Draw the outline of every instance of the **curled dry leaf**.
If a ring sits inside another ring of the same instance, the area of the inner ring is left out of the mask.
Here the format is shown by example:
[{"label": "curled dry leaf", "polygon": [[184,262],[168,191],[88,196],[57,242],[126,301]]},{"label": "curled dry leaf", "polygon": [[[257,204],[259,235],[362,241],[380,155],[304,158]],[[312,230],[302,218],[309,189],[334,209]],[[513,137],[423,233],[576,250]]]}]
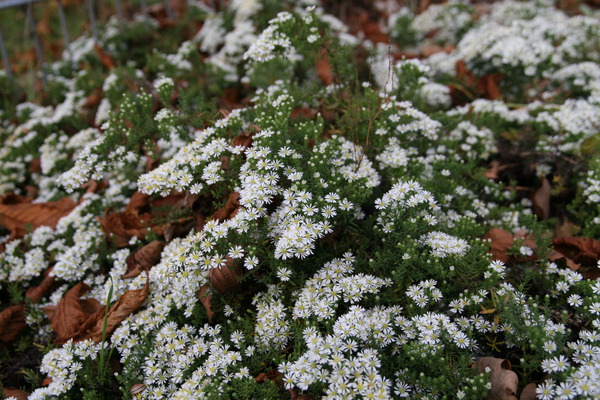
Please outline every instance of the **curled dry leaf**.
[{"label": "curled dry leaf", "polygon": [[17,399],[18,400],[27,400],[29,393],[17,389],[6,387],[4,388],[3,389],[4,397],[6,398],[13,397]]},{"label": "curled dry leaf", "polygon": [[81,328],[91,316],[95,314],[101,307],[99,302],[94,299],[79,299],[90,290],[89,286],[80,282],[68,291],[56,306],[48,306],[43,309],[50,321],[52,327],[57,334],[54,342],[58,344],[63,344],[68,340],[76,336],[80,333]]},{"label": "curled dry leaf", "polygon": [[227,202],[224,207],[216,211],[213,215],[213,219],[214,219],[220,222],[227,219],[232,218],[237,212],[240,206],[239,202],[240,194],[237,192],[232,192],[229,196]]},{"label": "curled dry leaf", "polygon": [[234,138],[232,142],[232,146],[242,146],[243,148],[247,148],[251,146],[253,141],[252,136],[253,135],[247,132],[243,132]]},{"label": "curled dry leaf", "polygon": [[97,217],[107,237],[113,237],[118,247],[124,247],[128,245],[130,238],[134,236],[142,240],[146,237],[149,228],[158,235],[163,235],[163,227],[152,225],[153,214],[145,211],[150,204],[160,207],[176,204],[184,194],[171,196],[153,201],[151,201],[149,196],[140,192],[136,192],[131,198],[124,211],[120,213],[113,213],[107,209],[102,217]]},{"label": "curled dry leaf", "polygon": [[197,295],[198,298],[203,305],[207,313],[209,322],[212,322],[212,319],[214,315],[214,313],[211,308],[211,297],[210,290],[208,285],[203,285],[198,292]]},{"label": "curled dry leaf", "polygon": [[477,82],[477,87],[479,92],[485,97],[492,100],[500,99],[502,98],[502,94],[498,86],[498,84],[503,80],[503,74],[499,73],[492,74],[487,74],[480,78]]},{"label": "curled dry leaf", "polygon": [[211,269],[208,274],[210,284],[206,284],[201,287],[197,294],[198,299],[200,300],[207,312],[209,322],[211,322],[214,315],[214,313],[211,308],[211,288],[217,291],[221,295],[235,288],[239,285],[239,278],[243,272],[242,268],[238,266],[234,266],[234,259],[227,257],[226,264],[224,267]]},{"label": "curled dry leaf", "polygon": [[597,260],[600,259],[600,241],[591,238],[581,237],[563,237],[552,239],[555,250],[560,254],[554,254],[554,259],[565,257],[570,268],[579,272],[587,279],[598,279],[600,276],[600,269],[597,265]]},{"label": "curled dry leaf", "polygon": [[491,374],[490,378],[491,382],[491,387],[486,398],[488,400],[517,400],[518,377],[511,369],[511,364],[509,360],[492,357],[482,357],[474,363],[473,368],[477,368],[480,373],[485,373],[487,368]]},{"label": "curled dry leaf", "polygon": [[[523,240],[523,245],[535,250],[537,246],[535,239],[533,236],[524,231],[517,232],[514,236],[505,230],[498,228],[492,228],[484,235],[483,239],[491,239],[490,251],[491,251],[493,260],[499,260],[507,263],[510,258],[509,251],[513,246],[516,238],[518,240]],[[537,259],[534,253],[532,256],[522,257],[516,257],[517,261],[532,260]]]},{"label": "curled dry leaf", "polygon": [[12,238],[23,237],[28,230],[32,230],[40,226],[49,226],[54,228],[59,219],[68,214],[75,208],[76,204],[71,198],[67,197],[55,202],[39,203],[31,203],[31,200],[22,196],[12,194],[8,194],[0,198],[0,225],[11,231]]},{"label": "curled dry leaf", "polygon": [[118,247],[124,247],[128,245],[131,237],[135,236],[139,239],[144,239],[148,231],[147,227],[150,226],[151,215],[147,214],[143,216],[137,216],[126,212],[120,213],[109,213],[107,209],[103,217],[97,217],[107,237],[113,237]]},{"label": "curled dry leaf", "polygon": [[545,219],[549,218],[550,214],[550,202],[552,186],[546,177],[542,177],[542,184],[540,188],[536,189],[531,198],[535,214],[541,219]]},{"label": "curled dry leaf", "polygon": [[484,172],[484,176],[489,179],[494,180],[499,180],[499,176],[498,174],[500,170],[500,162],[497,160],[492,160],[490,163],[490,167]]},{"label": "curled dry leaf", "polygon": [[535,400],[537,399],[536,390],[537,385],[534,382],[527,384],[523,389],[520,395],[519,400]]},{"label": "curled dry leaf", "polygon": [[0,312],[0,342],[7,343],[16,338],[21,331],[26,326],[25,319],[25,305],[13,305]]},{"label": "curled dry leaf", "polygon": [[234,266],[234,259],[227,257],[225,266],[220,268],[214,268],[209,271],[208,275],[211,285],[219,294],[223,294],[237,287],[239,284],[238,278],[242,275],[242,268],[238,266]]},{"label": "curled dry leaf", "polygon": [[316,61],[316,67],[315,65],[317,75],[319,79],[325,86],[329,86],[333,83],[334,77],[327,53],[325,47],[321,51],[319,56]]},{"label": "curled dry leaf", "polygon": [[30,299],[34,303],[38,302],[54,283],[55,279],[54,276],[51,276],[50,273],[54,267],[49,267],[44,273],[44,278],[41,283],[37,286],[29,288],[26,293],[26,297]]},{"label": "curled dry leaf", "polygon": [[491,248],[492,258],[495,260],[499,260],[504,262],[508,261],[510,257],[508,253],[510,249],[513,245],[513,236],[508,232],[502,229],[498,228],[492,228],[484,235],[483,239],[491,239]]},{"label": "curled dry leaf", "polygon": [[98,44],[94,44],[94,49],[100,60],[103,66],[109,70],[111,70],[115,68],[115,66],[114,59],[103,49]]},{"label": "curled dry leaf", "polygon": [[123,277],[125,279],[136,277],[142,272],[149,269],[160,261],[161,253],[166,243],[156,240],[151,242],[140,248],[126,258],[127,270]]},{"label": "curled dry leaf", "polygon": [[[146,299],[149,292],[149,278],[147,277],[145,285],[142,289],[132,290],[125,292],[109,310],[107,314],[106,333],[106,338],[115,330],[120,323],[130,315],[138,310]],[[96,342],[101,342],[104,326],[105,306],[100,309],[84,324],[80,334],[73,338],[75,341],[84,340],[89,338]]]}]

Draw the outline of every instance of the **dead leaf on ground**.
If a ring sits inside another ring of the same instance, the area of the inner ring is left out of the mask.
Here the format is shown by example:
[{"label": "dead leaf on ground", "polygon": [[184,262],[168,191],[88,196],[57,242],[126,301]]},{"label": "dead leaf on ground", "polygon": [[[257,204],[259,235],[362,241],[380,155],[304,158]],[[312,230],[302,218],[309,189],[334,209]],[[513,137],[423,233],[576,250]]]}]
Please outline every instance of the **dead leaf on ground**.
[{"label": "dead leaf on ground", "polygon": [[535,213],[539,218],[543,220],[549,218],[550,214],[550,203],[552,186],[546,177],[542,177],[542,184],[540,188],[536,189],[531,198],[533,205],[533,209]]},{"label": "dead leaf on ground", "polygon": [[[160,208],[167,208],[174,207],[184,196],[184,194],[175,194],[162,198],[151,200],[149,196],[140,192],[136,192],[132,196],[124,211],[120,213],[111,212],[110,209],[105,210],[104,216],[97,218],[102,226],[103,230],[108,237],[113,237],[116,241],[117,247],[124,247],[129,245],[129,240],[133,237],[143,240],[150,230],[159,235],[163,235],[164,225],[154,225],[152,221],[155,218],[162,218],[168,214]],[[148,208],[151,204],[155,209],[151,214]]]},{"label": "dead leaf on ground", "polygon": [[99,302],[94,299],[80,299],[91,289],[85,284],[80,282],[68,291],[56,306],[48,306],[43,309],[50,321],[52,327],[57,334],[54,342],[60,345],[79,334],[82,327],[91,315],[94,315],[101,307]]},{"label": "dead leaf on ground", "polygon": [[482,95],[484,97],[491,100],[496,100],[502,98],[502,94],[500,90],[498,84],[503,80],[503,74],[499,73],[495,73],[493,74],[487,74],[483,76],[477,80],[477,86],[478,90]]},{"label": "dead leaf on ground", "polygon": [[247,148],[251,146],[253,141],[252,136],[253,135],[247,132],[244,132],[234,138],[232,142],[232,146],[242,146],[243,148]]},{"label": "dead leaf on ground", "polygon": [[329,58],[326,49],[323,48],[321,51],[319,56],[316,61],[316,67],[315,65],[317,75],[319,79],[325,86],[329,86],[333,83],[334,77],[331,66],[329,62]]},{"label": "dead leaf on ground", "polygon": [[561,223],[556,225],[554,232],[554,237],[556,238],[567,237],[571,237],[578,233],[581,230],[579,226],[567,220],[566,220]]},{"label": "dead leaf on ground", "polygon": [[223,294],[235,288],[239,285],[239,278],[243,272],[242,268],[234,265],[235,260],[229,257],[227,257],[225,266],[218,268],[213,268],[209,271],[208,275],[211,287],[213,287],[218,293]]},{"label": "dead leaf on ground", "polygon": [[239,201],[241,195],[237,192],[232,192],[229,196],[227,202],[224,207],[218,210],[214,213],[212,218],[220,222],[227,219],[234,217],[238,210],[240,206]]},{"label": "dead leaf on ground", "polygon": [[511,364],[509,360],[492,357],[482,357],[473,364],[473,368],[477,368],[480,373],[484,373],[489,368],[490,373],[491,387],[486,398],[488,400],[517,400],[518,377],[511,369]]},{"label": "dead leaf on ground", "polygon": [[212,319],[214,315],[214,313],[211,308],[211,296],[210,292],[209,287],[208,285],[203,285],[198,292],[197,295],[198,298],[203,305],[207,313],[209,322],[212,322]]},{"label": "dead leaf on ground", "polygon": [[29,393],[16,389],[8,387],[4,387],[6,388],[3,388],[4,397],[6,398],[13,397],[17,399],[18,400],[27,400]]},{"label": "dead leaf on ground", "polygon": [[25,305],[13,305],[0,312],[0,342],[7,343],[15,339],[26,326],[25,319]]},{"label": "dead leaf on ground", "polygon": [[499,180],[499,174],[498,176],[500,164],[501,163],[497,160],[492,160],[490,163],[490,167],[484,172],[484,176],[489,179],[494,180]]},{"label": "dead leaf on ground", "polygon": [[23,237],[28,230],[32,230],[41,226],[49,226],[54,228],[59,219],[68,214],[75,208],[76,204],[71,198],[65,197],[58,201],[42,203],[32,203],[30,199],[17,195],[9,194],[0,198],[0,224],[11,232],[11,237],[16,238]]},{"label": "dead leaf on ground", "polygon": [[484,235],[483,239],[491,239],[491,243],[490,246],[493,260],[499,260],[507,263],[510,257],[508,253],[512,247],[514,242],[513,237],[510,233],[502,229],[498,228],[492,228]]},{"label": "dead leaf on ground", "polygon": [[37,286],[31,287],[27,290],[26,295],[32,302],[36,303],[39,301],[55,282],[55,277],[50,275],[51,270],[52,271],[53,267],[49,267],[44,273],[44,277],[41,283]]},{"label": "dead leaf on ground", "polygon": [[113,57],[108,54],[104,49],[97,44],[94,44],[94,49],[100,60],[103,66],[109,70],[115,69],[115,65]]},{"label": "dead leaf on ground", "polygon": [[533,382],[526,385],[521,392],[519,400],[536,400],[537,398],[536,389],[537,385]]},{"label": "dead leaf on ground", "polygon": [[[146,299],[149,292],[149,278],[147,277],[145,285],[142,289],[130,290],[124,293],[108,311],[107,315],[106,332],[106,338],[115,330],[120,323],[130,315],[138,310]],[[81,333],[74,338],[75,341],[90,339],[96,342],[101,342],[104,328],[105,306],[99,309],[91,319],[86,322],[81,330]]]},{"label": "dead leaf on ground", "polygon": [[127,270],[122,279],[134,278],[144,271],[148,270],[159,262],[161,257],[161,253],[165,246],[165,243],[157,240],[155,240],[138,249],[127,257],[126,261],[127,265]]},{"label": "dead leaf on ground", "polygon": [[[534,237],[525,231],[516,232],[514,236],[510,233],[500,228],[492,228],[484,235],[483,239],[491,239],[490,250],[493,260],[499,260],[507,263],[512,256],[508,253],[515,243],[515,239],[521,241],[523,245],[535,251],[537,245]],[[538,257],[534,254],[530,256],[515,256],[516,261],[534,260]]]},{"label": "dead leaf on ground", "polygon": [[555,249],[559,254],[554,253],[554,259],[559,259],[561,255],[566,258],[567,264],[570,268],[579,272],[587,279],[596,279],[600,278],[600,268],[598,268],[597,262],[600,258],[600,241],[591,238],[581,237],[559,237],[552,240]]}]

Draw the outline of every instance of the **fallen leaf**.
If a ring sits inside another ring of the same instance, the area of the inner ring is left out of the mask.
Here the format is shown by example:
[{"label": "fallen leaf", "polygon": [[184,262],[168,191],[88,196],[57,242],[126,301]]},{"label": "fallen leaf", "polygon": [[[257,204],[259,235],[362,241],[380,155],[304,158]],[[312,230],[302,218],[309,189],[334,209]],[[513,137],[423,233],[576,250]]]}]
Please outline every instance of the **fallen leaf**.
[{"label": "fallen leaf", "polygon": [[499,73],[495,73],[493,74],[487,74],[483,76],[477,80],[477,86],[478,90],[482,95],[484,97],[491,100],[496,100],[502,98],[502,94],[498,86],[499,82],[503,79],[503,74]]},{"label": "fallen leaf", "polygon": [[491,387],[486,398],[488,400],[517,400],[518,377],[511,369],[511,364],[509,360],[492,357],[482,357],[473,364],[473,368],[477,368],[480,373],[484,373],[488,369],[491,374],[490,378],[491,382]]},{"label": "fallen leaf", "polygon": [[214,315],[214,313],[211,308],[211,298],[210,289],[208,285],[203,285],[198,292],[197,295],[198,298],[203,305],[207,313],[209,322],[212,322],[212,319]]},{"label": "fallen leaf", "polygon": [[536,400],[537,398],[536,389],[537,385],[534,382],[527,384],[523,389],[520,395],[519,400]]},{"label": "fallen leaf", "polygon": [[546,177],[542,177],[542,184],[540,188],[536,189],[531,198],[533,205],[533,209],[535,213],[540,219],[544,220],[550,217],[550,203],[552,186]]},{"label": "fallen leaf", "polygon": [[128,213],[108,213],[108,209],[102,217],[97,217],[107,237],[111,237],[114,238],[118,247],[123,247],[128,246],[131,238],[135,236],[139,239],[143,240],[148,232],[148,227],[150,226],[151,216],[149,213],[144,218]]},{"label": "fallen leaf", "polygon": [[240,206],[239,202],[240,194],[237,192],[232,192],[229,196],[227,202],[224,207],[218,210],[214,213],[212,218],[220,222],[227,219],[232,218],[237,212]]},{"label": "fallen leaf", "polygon": [[195,219],[190,220],[189,218],[185,218],[178,221],[170,222],[166,224],[163,230],[163,234],[166,242],[169,243],[175,238],[180,237],[184,237],[194,228],[196,224]]},{"label": "fallen leaf", "polygon": [[598,268],[597,261],[600,257],[600,241],[591,238],[581,237],[561,237],[552,239],[555,250],[566,258],[567,264],[570,268],[579,272],[587,279],[598,279],[600,276],[600,268]]},{"label": "fallen leaf", "polygon": [[90,290],[89,286],[81,282],[68,291],[56,306],[48,306],[43,309],[48,316],[52,327],[57,334],[55,339],[55,343],[62,345],[68,340],[74,337],[80,333],[81,328],[86,322],[90,316],[95,314],[101,307],[99,302],[94,299],[79,299]]},{"label": "fallen leaf", "polygon": [[484,235],[483,239],[491,239],[491,243],[490,246],[493,260],[499,260],[507,263],[510,257],[508,253],[512,247],[514,242],[513,237],[510,233],[502,229],[498,228],[492,228]]},{"label": "fallen leaf", "polygon": [[319,56],[316,61],[316,67],[315,65],[317,75],[319,79],[323,85],[328,86],[333,83],[334,77],[331,66],[329,62],[329,58],[327,54],[326,49],[323,48],[321,51]]},{"label": "fallen leaf", "polygon": [[103,49],[98,44],[94,44],[94,49],[100,60],[103,66],[109,70],[111,70],[115,68],[115,66],[114,59]]},{"label": "fallen leaf", "polygon": [[[142,289],[132,290],[125,292],[109,310],[107,314],[106,329],[106,338],[115,330],[120,323],[130,315],[138,310],[146,299],[149,292],[149,278],[147,277],[145,285]],[[73,338],[77,341],[89,338],[96,342],[101,342],[104,328],[105,306],[100,309],[84,324],[80,334]]]},{"label": "fallen leaf", "polygon": [[55,202],[39,203],[32,203],[30,199],[17,195],[9,194],[0,198],[0,224],[10,231],[12,238],[23,237],[28,230],[32,230],[41,226],[49,226],[54,228],[59,219],[68,214],[75,208],[76,204],[71,198],[65,197],[60,200]]},{"label": "fallen leaf", "polygon": [[126,261],[127,265],[127,270],[122,279],[134,278],[144,271],[148,270],[159,262],[161,257],[161,253],[165,246],[165,243],[157,240],[151,242],[138,249],[127,257]]},{"label": "fallen leaf", "polygon": [[41,283],[37,286],[29,288],[26,293],[26,297],[30,299],[32,302],[37,303],[50,288],[55,282],[55,277],[50,275],[51,270],[52,271],[53,267],[49,267],[44,273],[44,277]]},{"label": "fallen leaf", "polygon": [[554,237],[558,238],[563,237],[572,237],[580,231],[580,227],[573,223],[565,219],[561,224],[557,224],[554,231]]},{"label": "fallen leaf", "polygon": [[501,163],[497,160],[492,160],[490,163],[490,167],[484,172],[484,176],[489,179],[494,180],[499,180],[499,174],[498,176],[500,164]]},{"label": "fallen leaf", "polygon": [[0,312],[0,342],[7,343],[15,339],[26,326],[25,319],[25,305],[13,305]]},{"label": "fallen leaf", "polygon": [[252,136],[252,134],[245,132],[244,132],[234,138],[232,142],[232,146],[242,146],[243,148],[247,148],[251,146],[253,141]]},{"label": "fallen leaf", "polygon": [[97,107],[100,103],[103,97],[103,92],[101,87],[98,87],[87,96],[84,105],[83,103],[83,107],[88,108],[92,108]]},{"label": "fallen leaf", "polygon": [[3,389],[4,397],[6,398],[13,397],[17,399],[18,400],[27,400],[29,393],[17,389],[6,387],[4,388]]},{"label": "fallen leaf", "polygon": [[233,289],[239,285],[239,279],[243,272],[240,266],[234,266],[235,260],[229,257],[227,257],[225,266],[218,268],[213,268],[209,271],[208,275],[211,287],[213,287],[219,294],[223,294]]},{"label": "fallen leaf", "polygon": [[[162,198],[151,202],[150,197],[140,192],[136,192],[132,196],[124,211],[120,213],[114,213],[107,209],[102,217],[97,217],[107,237],[114,237],[117,247],[123,247],[128,246],[131,237],[136,237],[142,241],[148,233],[149,229],[160,235],[163,233],[161,226],[153,226],[152,221],[153,215],[146,211],[150,203],[158,207],[172,204],[184,196]],[[159,216],[155,213],[154,217]]]}]

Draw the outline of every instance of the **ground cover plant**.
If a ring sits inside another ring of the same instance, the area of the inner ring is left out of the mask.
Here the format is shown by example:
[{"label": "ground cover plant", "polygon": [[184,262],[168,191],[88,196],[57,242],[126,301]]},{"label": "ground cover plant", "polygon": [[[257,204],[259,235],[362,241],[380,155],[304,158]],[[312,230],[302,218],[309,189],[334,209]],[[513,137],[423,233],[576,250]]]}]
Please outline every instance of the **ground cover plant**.
[{"label": "ground cover plant", "polygon": [[114,17],[102,29],[97,42],[84,34],[47,71],[48,84],[31,99],[5,74],[0,74],[0,227],[0,370],[4,397],[40,399],[219,399],[596,399],[600,397],[600,70],[600,15],[591,2],[507,1],[490,3],[293,0],[233,0],[226,2],[172,2],[177,19],[169,19],[160,4],[153,7],[147,19],[135,14],[121,28]]}]

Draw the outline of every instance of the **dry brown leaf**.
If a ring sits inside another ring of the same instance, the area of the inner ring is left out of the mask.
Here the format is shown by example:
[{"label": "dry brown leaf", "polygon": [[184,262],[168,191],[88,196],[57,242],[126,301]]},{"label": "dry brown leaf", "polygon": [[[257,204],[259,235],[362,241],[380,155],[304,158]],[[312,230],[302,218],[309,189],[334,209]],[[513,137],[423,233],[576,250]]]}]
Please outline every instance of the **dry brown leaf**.
[{"label": "dry brown leaf", "polygon": [[502,94],[498,86],[499,82],[503,79],[503,75],[500,73],[496,73],[492,74],[487,74],[482,77],[478,79],[477,83],[478,91],[486,98],[493,100],[500,99],[502,98]]},{"label": "dry brown leaf", "polygon": [[579,272],[587,279],[598,279],[600,276],[600,269],[597,265],[597,260],[600,259],[600,241],[591,238],[581,237],[563,237],[552,239],[555,250],[566,258],[567,264],[570,268]]},{"label": "dry brown leaf", "polygon": [[484,176],[489,179],[494,180],[499,180],[499,176],[498,174],[499,172],[500,162],[496,160],[492,160],[490,163],[490,167],[484,172]]},{"label": "dry brown leaf", "polygon": [[203,285],[198,292],[197,295],[198,298],[203,305],[207,313],[209,322],[212,322],[212,319],[214,315],[214,313],[211,308],[211,296],[208,285]]},{"label": "dry brown leaf", "polygon": [[523,389],[520,395],[519,400],[535,400],[537,399],[536,390],[537,385],[534,382],[527,384]]},{"label": "dry brown leaf", "polygon": [[239,278],[243,272],[240,266],[234,266],[234,259],[227,257],[225,266],[218,268],[213,268],[209,271],[208,276],[210,281],[210,285],[220,294],[223,294],[235,288],[239,285]]},{"label": "dry brown leaf", "polygon": [[567,220],[566,220],[560,224],[556,225],[554,233],[554,237],[558,238],[563,237],[572,237],[580,231],[580,227],[573,223]]},{"label": "dry brown leaf", "polygon": [[[129,240],[134,236],[139,239],[143,240],[147,234],[149,228],[159,235],[163,233],[161,226],[153,226],[152,221],[153,215],[145,211],[151,202],[149,196],[140,192],[136,192],[132,196],[128,204],[122,213],[113,213],[108,209],[105,211],[104,216],[97,218],[101,225],[107,237],[113,237],[118,247],[124,247],[129,245]],[[171,204],[179,199],[175,200],[170,195],[166,198],[156,200],[151,203],[160,206]]]},{"label": "dry brown leaf", "polygon": [[12,397],[16,398],[18,400],[27,400],[29,393],[17,389],[6,387],[3,390],[4,396],[5,398]]},{"label": "dry brown leaf", "polygon": [[476,81],[474,74],[470,71],[467,68],[465,61],[461,60],[457,60],[455,66],[456,78],[461,81],[465,83],[469,86],[474,86]]},{"label": "dry brown leaf", "polygon": [[218,210],[214,213],[212,218],[220,222],[227,219],[232,218],[237,212],[240,206],[239,202],[240,194],[237,192],[232,192],[229,196],[227,202],[224,207]]},{"label": "dry brown leaf", "polygon": [[325,86],[329,86],[333,83],[334,77],[327,53],[325,49],[322,49],[319,56],[316,61],[316,67],[315,65],[317,75],[319,79]]},{"label": "dry brown leaf", "polygon": [[113,57],[111,56],[103,49],[97,44],[94,44],[94,49],[100,60],[103,66],[109,70],[115,69],[115,65]]},{"label": "dry brown leaf", "polygon": [[16,338],[21,331],[26,326],[25,319],[25,305],[15,305],[7,308],[0,312],[0,342],[7,343]]},{"label": "dry brown leaf", "polygon": [[151,242],[140,248],[126,258],[127,270],[123,277],[125,279],[136,277],[142,272],[149,269],[160,261],[162,251],[165,246],[165,243],[157,240]]},{"label": "dry brown leaf", "polygon": [[31,203],[31,200],[22,196],[12,194],[8,194],[0,198],[0,225],[11,231],[11,236],[15,238],[24,236],[28,229],[32,230],[40,226],[49,226],[54,228],[59,219],[68,214],[75,208],[76,204],[71,198],[65,197],[60,200],[55,202],[39,203]]},{"label": "dry brown leaf", "polygon": [[542,184],[540,188],[536,189],[531,198],[533,205],[533,209],[535,213],[539,218],[543,220],[549,218],[550,214],[550,202],[552,186],[546,177],[542,177]]},{"label": "dry brown leaf", "polygon": [[[134,290],[130,290],[124,293],[108,311],[106,325],[106,338],[110,335],[122,321],[130,315],[138,310],[146,299],[149,292],[149,280],[147,277],[145,286],[141,289]],[[104,328],[105,306],[100,309],[84,324],[80,334],[73,338],[76,340],[84,340],[89,338],[96,342],[101,342]]]},{"label": "dry brown leaf", "polygon": [[517,400],[518,377],[511,369],[511,365],[509,360],[492,357],[482,357],[474,363],[473,368],[477,368],[480,373],[485,373],[487,368],[491,373],[490,379],[491,381],[491,387],[486,398],[488,400]]},{"label": "dry brown leaf", "polygon": [[234,138],[232,142],[232,146],[242,146],[243,148],[247,148],[251,146],[253,141],[252,136],[252,134],[245,132],[244,132]]},{"label": "dry brown leaf", "polygon": [[63,344],[68,340],[78,335],[82,327],[91,316],[101,309],[100,303],[94,299],[87,299],[81,300],[80,298],[87,293],[90,289],[86,284],[80,282],[68,291],[56,306],[48,306],[44,308],[44,312],[48,315],[51,325],[57,334],[54,342],[58,344]]},{"label": "dry brown leaf", "polygon": [[293,108],[290,114],[290,118],[293,119],[303,118],[310,119],[315,117],[316,115],[316,111],[308,107],[302,106],[298,106]]},{"label": "dry brown leaf", "polygon": [[26,293],[26,297],[30,299],[32,302],[37,303],[50,288],[53,284],[55,280],[54,276],[50,276],[50,272],[52,271],[53,267],[49,267],[44,273],[44,278],[41,283],[37,286],[29,288]]},{"label": "dry brown leaf", "polygon": [[513,245],[513,236],[508,232],[502,229],[498,228],[492,228],[484,235],[483,239],[491,239],[491,248],[492,258],[495,260],[499,260],[507,263],[510,257],[508,252]]},{"label": "dry brown leaf", "polygon": [[118,247],[123,247],[128,246],[131,238],[135,236],[139,239],[143,240],[148,232],[147,228],[150,224],[151,217],[148,213],[145,219],[140,218],[135,215],[127,213],[111,213],[109,214],[107,209],[103,217],[97,217],[107,237],[111,237],[114,238]]}]

